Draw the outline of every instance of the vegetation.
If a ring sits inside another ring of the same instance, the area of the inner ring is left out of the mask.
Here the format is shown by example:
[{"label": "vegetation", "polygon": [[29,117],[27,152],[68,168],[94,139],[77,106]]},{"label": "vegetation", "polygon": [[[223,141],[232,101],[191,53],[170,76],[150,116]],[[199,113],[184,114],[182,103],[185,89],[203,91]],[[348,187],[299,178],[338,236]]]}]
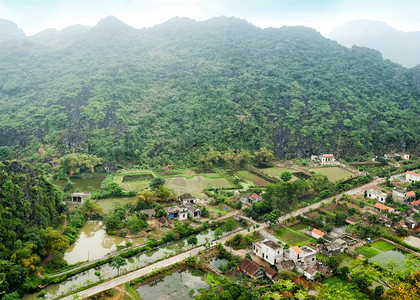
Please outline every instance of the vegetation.
[{"label": "vegetation", "polygon": [[[349,159],[380,154],[392,150],[419,153],[419,112],[418,68],[406,69],[381,57],[380,53],[370,49],[355,47],[349,49],[323,37],[315,30],[303,27],[289,27],[261,29],[239,19],[222,17],[200,22],[177,18],[149,29],[135,30],[111,17],[103,20],[94,28],[68,36],[61,33],[44,38],[36,35],[24,43],[2,43],[0,51],[0,159],[19,157],[28,161],[47,162],[69,153],[90,153],[106,162],[132,163],[144,166],[192,165],[210,150],[235,153],[236,149],[254,152],[255,160],[265,164],[270,160],[266,152],[255,156],[255,152],[265,148],[281,158],[308,157],[311,153],[336,152]],[[234,159],[226,159],[227,164],[236,163]]]}]

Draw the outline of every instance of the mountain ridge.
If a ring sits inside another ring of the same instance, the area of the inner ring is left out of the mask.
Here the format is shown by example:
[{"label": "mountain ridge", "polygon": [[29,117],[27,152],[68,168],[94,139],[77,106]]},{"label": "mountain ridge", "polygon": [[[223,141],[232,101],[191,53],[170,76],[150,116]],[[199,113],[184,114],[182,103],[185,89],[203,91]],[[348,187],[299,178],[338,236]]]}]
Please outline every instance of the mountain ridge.
[{"label": "mountain ridge", "polygon": [[409,70],[382,58],[378,51],[360,47],[346,48],[307,27],[258,28],[242,19],[222,17],[198,22],[180,18],[161,26],[138,30],[111,18],[92,28],[84,28],[80,33],[44,44],[34,40],[30,47],[21,44],[10,46],[13,51],[0,53],[0,159],[23,158],[29,161],[50,161],[68,152],[89,152],[110,161],[143,165],[192,164],[211,147],[222,152],[229,148],[254,150],[264,147],[272,149],[279,158],[308,157],[313,153],[332,152],[348,158],[376,155],[389,150],[418,153],[420,138],[415,128],[419,128],[420,70],[414,68]]}]

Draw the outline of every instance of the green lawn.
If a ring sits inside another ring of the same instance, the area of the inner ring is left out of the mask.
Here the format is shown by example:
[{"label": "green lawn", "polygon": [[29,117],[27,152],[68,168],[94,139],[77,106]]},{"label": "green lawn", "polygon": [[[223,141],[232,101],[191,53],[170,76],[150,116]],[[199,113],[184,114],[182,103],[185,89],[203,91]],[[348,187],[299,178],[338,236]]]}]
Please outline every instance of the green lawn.
[{"label": "green lawn", "polygon": [[327,176],[330,181],[334,182],[348,177],[353,174],[345,169],[344,169],[340,167],[321,167],[317,168],[313,168],[309,171],[313,171]]},{"label": "green lawn", "polygon": [[[280,179],[280,174],[284,171],[288,171],[292,173],[293,174],[293,172],[297,172],[295,170],[283,167],[277,167],[277,166],[275,167],[260,169],[259,170],[269,175],[277,178]],[[293,175],[291,180],[291,181],[295,181],[297,178],[297,177]]]},{"label": "green lawn", "polygon": [[380,252],[368,246],[363,246],[356,249],[355,250],[367,258],[370,258],[375,256],[380,253]]},{"label": "green lawn", "polygon": [[297,233],[282,227],[281,227],[276,230],[275,238],[276,237],[292,246],[299,245],[306,245],[312,242],[316,242],[314,239],[302,233]]},{"label": "green lawn", "polygon": [[169,187],[175,191],[176,195],[179,195],[185,193],[189,193],[194,196],[203,198],[207,196],[203,192],[204,189],[209,188],[213,188],[222,187],[229,188],[233,187],[230,182],[220,175],[216,173],[208,173],[204,174],[196,175],[185,177],[166,177],[165,182]]},{"label": "green lawn", "polygon": [[236,174],[239,178],[252,182],[255,185],[260,186],[264,186],[270,183],[268,182],[259,176],[249,172],[250,171],[243,170],[236,172]]},{"label": "green lawn", "polygon": [[307,225],[302,223],[298,223],[296,224],[288,227],[290,227],[290,228],[295,230],[297,231],[304,230],[309,228],[309,225]]},{"label": "green lawn", "polygon": [[395,249],[396,247],[393,245],[387,242],[383,241],[378,241],[371,243],[370,246],[382,251],[386,251]]}]

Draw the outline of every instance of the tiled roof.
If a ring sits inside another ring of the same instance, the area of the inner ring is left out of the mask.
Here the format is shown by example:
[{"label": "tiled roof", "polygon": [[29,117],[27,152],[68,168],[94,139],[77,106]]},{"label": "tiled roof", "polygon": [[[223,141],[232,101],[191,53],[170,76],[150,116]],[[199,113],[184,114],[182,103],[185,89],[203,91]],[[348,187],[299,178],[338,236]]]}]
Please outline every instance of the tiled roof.
[{"label": "tiled roof", "polygon": [[352,225],[355,224],[354,222],[348,219],[344,220],[347,221],[345,222]]},{"label": "tiled roof", "polygon": [[289,248],[292,250],[297,254],[299,254],[303,252],[303,250],[296,246]]},{"label": "tiled roof", "polygon": [[412,200],[411,205],[416,206],[416,205],[420,205],[420,198],[419,200],[413,201]]},{"label": "tiled roof", "polygon": [[259,195],[255,193],[253,193],[250,197],[255,200],[256,199],[260,196]]},{"label": "tiled roof", "polygon": [[388,211],[392,209],[392,208],[378,202],[378,204],[377,202],[374,206],[374,208],[377,208],[381,210],[388,210]]},{"label": "tiled roof", "polygon": [[325,233],[315,228],[312,230],[312,233],[314,233],[322,237],[326,234]]},{"label": "tiled roof", "polygon": [[183,199],[181,200],[188,199],[194,199],[194,197],[192,197],[189,193],[186,193],[182,194],[180,197],[179,195],[179,199]]},{"label": "tiled roof", "polygon": [[410,197],[415,197],[415,195],[416,195],[414,191],[409,191],[408,193],[407,191],[407,196]]},{"label": "tiled roof", "polygon": [[407,171],[406,174],[409,174],[415,176],[420,177],[420,174],[418,173],[413,172],[411,171]]},{"label": "tiled roof", "polygon": [[304,271],[310,274],[311,275],[315,275],[316,271],[317,273],[316,269],[309,267]]},{"label": "tiled roof", "polygon": [[259,264],[247,258],[244,258],[238,265],[239,270],[244,272],[248,274],[248,275],[252,275],[256,273],[261,267]]},{"label": "tiled roof", "polygon": [[334,155],[332,154],[323,154],[324,157],[334,157]]}]

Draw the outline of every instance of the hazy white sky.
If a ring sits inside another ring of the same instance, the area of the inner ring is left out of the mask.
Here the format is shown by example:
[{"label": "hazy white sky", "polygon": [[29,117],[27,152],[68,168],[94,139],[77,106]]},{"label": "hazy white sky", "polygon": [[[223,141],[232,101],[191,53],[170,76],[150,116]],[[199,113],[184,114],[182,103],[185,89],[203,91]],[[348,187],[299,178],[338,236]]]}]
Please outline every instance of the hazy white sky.
[{"label": "hazy white sky", "polygon": [[112,15],[133,27],[138,28],[150,27],[163,22],[175,16],[188,17],[198,20],[202,20],[221,15],[243,18],[260,27],[280,27],[284,25],[302,25],[314,28],[326,36],[336,27],[340,26],[353,19],[366,19],[382,21],[401,31],[420,31],[420,0],[0,0],[0,18],[11,20],[24,30],[25,34],[32,35],[47,28],[53,28],[62,29],[71,25],[78,24],[94,26],[101,18]]}]

